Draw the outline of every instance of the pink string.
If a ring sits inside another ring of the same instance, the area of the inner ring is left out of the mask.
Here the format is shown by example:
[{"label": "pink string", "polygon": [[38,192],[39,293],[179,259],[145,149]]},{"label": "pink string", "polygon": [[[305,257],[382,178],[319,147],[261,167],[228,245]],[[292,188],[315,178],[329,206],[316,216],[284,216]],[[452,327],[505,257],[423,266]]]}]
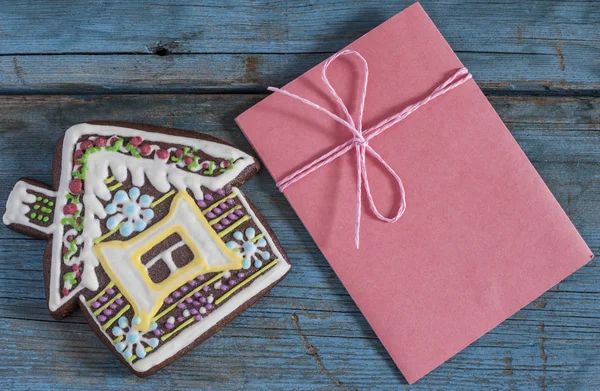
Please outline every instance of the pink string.
[{"label": "pink string", "polygon": [[[363,115],[369,75],[368,65],[365,59],[358,52],[346,49],[329,58],[323,65],[321,77],[325,85],[344,115],[345,119],[306,99],[287,91],[272,87],[268,87],[269,91],[277,92],[297,100],[325,114],[342,125],[352,133],[352,138],[331,150],[315,160],[282,179],[276,184],[281,192],[291,185],[355,148],[357,161],[357,208],[355,228],[355,246],[359,249],[360,235],[360,227],[362,208],[362,186],[364,185],[370,209],[379,220],[391,223],[396,222],[403,214],[406,208],[405,190],[401,178],[375,150],[369,145],[369,141],[391,127],[403,120],[422,106],[468,81],[472,76],[465,67],[460,69],[425,98],[418,102],[408,106],[398,113],[387,118],[367,130],[363,130]],[[358,113],[358,120],[356,124],[344,103],[330,83],[326,73],[328,68],[333,61],[344,55],[356,55],[361,62],[365,76],[361,92]],[[367,152],[378,161],[396,181],[400,195],[400,202],[396,214],[392,217],[386,217],[376,207],[371,191],[367,174],[366,157]]]}]

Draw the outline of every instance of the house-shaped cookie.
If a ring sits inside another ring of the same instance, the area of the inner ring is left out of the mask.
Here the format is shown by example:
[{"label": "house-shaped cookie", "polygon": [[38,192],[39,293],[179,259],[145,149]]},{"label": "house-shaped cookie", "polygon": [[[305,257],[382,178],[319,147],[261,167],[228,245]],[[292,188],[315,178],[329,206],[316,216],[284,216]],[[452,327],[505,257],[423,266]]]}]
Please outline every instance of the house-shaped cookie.
[{"label": "house-shaped cookie", "polygon": [[20,180],[9,195],[3,220],[9,228],[28,235],[48,240],[44,258],[45,285],[49,310],[56,319],[66,317],[78,306],[82,309],[89,324],[102,341],[137,375],[144,376],[157,371],[209,337],[272,288],[291,268],[275,236],[262,217],[237,187],[257,172],[259,166],[253,157],[217,139],[191,132],[143,125],[105,122],[80,124],[69,128],[56,147],[53,168],[53,188],[28,179]]}]

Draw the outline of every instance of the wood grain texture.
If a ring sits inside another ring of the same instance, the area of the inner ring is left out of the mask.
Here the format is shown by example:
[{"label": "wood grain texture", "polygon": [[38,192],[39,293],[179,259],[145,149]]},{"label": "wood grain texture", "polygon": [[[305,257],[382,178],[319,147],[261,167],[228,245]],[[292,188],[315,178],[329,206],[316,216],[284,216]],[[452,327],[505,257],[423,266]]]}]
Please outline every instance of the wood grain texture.
[{"label": "wood grain texture", "polygon": [[[412,1],[400,2],[396,0],[378,1],[372,4],[345,0],[308,1],[258,0],[252,1],[154,2],[130,1],[100,1],[6,2],[0,9],[0,93],[165,92],[263,91],[269,85],[282,85],[403,9]],[[574,90],[597,91],[600,87],[600,6],[597,1],[458,1],[425,0],[422,5],[461,59],[483,87],[506,91],[533,91],[563,93]]]},{"label": "wood grain texture", "polygon": [[[173,365],[145,380],[131,375],[95,337],[79,313],[63,321],[53,321],[48,314],[43,292],[42,265],[43,242],[26,238],[0,226],[0,358],[0,388],[20,390],[89,389],[123,390],[138,386],[148,389],[260,390],[597,390],[600,383],[600,266],[595,259],[410,388],[264,169],[242,188],[269,221],[293,263],[292,273],[274,290],[223,330]],[[285,84],[414,1],[303,0],[119,1],[6,1],[0,4],[0,211],[14,182],[23,175],[49,183],[52,150],[61,133],[71,125],[92,119],[140,122],[205,132],[252,151],[232,119],[264,97],[265,86]],[[484,91],[596,255],[600,255],[600,7],[599,1],[517,0],[426,0],[421,3]]]},{"label": "wood grain texture", "polygon": [[[12,389],[44,388],[45,383],[62,388],[122,389],[133,386],[156,388],[169,386],[210,390],[238,389],[285,390],[346,389],[409,389],[406,383],[336,277],[264,169],[243,188],[272,225],[294,265],[292,273],[267,296],[223,330],[175,364],[148,379],[138,379],[128,373],[90,331],[79,312],[61,323],[50,320],[44,299],[41,266],[43,243],[23,237],[1,226],[0,231],[0,351],[6,366],[0,368],[0,378]],[[600,267],[593,261],[410,388],[422,390],[508,389],[523,390],[545,390],[584,389],[597,381],[600,368],[599,348]],[[249,151],[250,147],[233,122],[234,115],[259,101],[263,95],[113,95],[109,96],[28,96],[0,97],[0,141],[2,161],[0,172],[0,199],[4,201],[14,181],[23,175],[49,182],[51,172],[48,166],[53,146],[64,128],[88,118],[144,122],[205,132]],[[600,255],[600,98],[530,97],[490,97],[493,104],[595,253]]]}]

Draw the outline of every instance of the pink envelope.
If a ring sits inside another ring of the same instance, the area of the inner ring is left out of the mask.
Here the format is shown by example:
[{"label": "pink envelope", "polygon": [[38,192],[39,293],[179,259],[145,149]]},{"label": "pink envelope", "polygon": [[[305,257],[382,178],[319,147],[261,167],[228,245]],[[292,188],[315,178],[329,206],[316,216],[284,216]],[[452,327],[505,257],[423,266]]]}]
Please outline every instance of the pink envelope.
[{"label": "pink envelope", "polygon": [[[383,223],[367,208],[364,190],[359,250],[354,247],[356,209],[356,156],[353,150],[284,190],[285,196],[409,383],[415,382],[592,259],[592,253],[473,79],[427,104],[369,143],[402,178],[406,191],[407,211],[397,223]],[[419,4],[415,4],[348,46],[367,59],[370,74],[363,121],[367,128],[430,94],[432,90],[463,66]],[[276,92],[239,116],[237,121],[276,182],[352,137],[344,127],[317,110]],[[363,73],[359,60],[344,56],[332,64],[327,75],[356,120]],[[282,88],[312,101],[337,114],[342,114],[322,82],[321,64]],[[399,200],[398,190],[388,175],[372,157],[366,162],[375,200],[383,212],[392,213]]]}]

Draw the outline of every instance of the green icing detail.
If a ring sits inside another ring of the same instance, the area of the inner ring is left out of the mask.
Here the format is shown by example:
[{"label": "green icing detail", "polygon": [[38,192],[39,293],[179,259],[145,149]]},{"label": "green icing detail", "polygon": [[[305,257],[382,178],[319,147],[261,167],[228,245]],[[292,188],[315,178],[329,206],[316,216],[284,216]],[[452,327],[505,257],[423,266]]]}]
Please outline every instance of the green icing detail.
[{"label": "green icing detail", "polygon": [[72,255],[77,251],[77,247],[75,239],[74,239],[69,242],[69,249],[66,254],[62,257],[65,261],[69,259],[71,255]]},{"label": "green icing detail", "polygon": [[73,226],[76,230],[80,231],[83,230],[84,218],[83,216],[81,219],[81,224],[77,224],[77,220],[80,215],[80,211],[78,209],[73,216],[66,217],[62,219],[61,220],[61,224],[64,225],[69,225]]},{"label": "green icing detail", "polygon": [[54,207],[54,204],[51,200],[49,203],[48,201],[48,206],[52,207],[53,205]]},{"label": "green icing detail", "polygon": [[42,220],[44,216],[41,214],[40,213],[37,217],[37,220],[41,221]]},{"label": "green icing detail", "polygon": [[42,207],[41,210],[44,212],[49,214],[52,213],[52,209],[46,207]]},{"label": "green icing detail", "polygon": [[190,170],[196,169],[199,165],[198,160],[199,162],[199,158],[198,156],[194,156],[193,158],[193,162],[191,164],[187,165],[187,169]]},{"label": "green icing detail", "polygon": [[32,207],[36,210],[38,210],[40,207],[40,205],[37,205],[37,204]]},{"label": "green icing detail", "polygon": [[39,195],[36,199],[37,201],[41,201],[42,199],[41,195],[40,197]]},{"label": "green icing detail", "polygon": [[35,212],[33,212],[30,214],[30,218],[32,219],[35,219],[37,215]]},{"label": "green icing detail", "polygon": [[99,147],[89,147],[82,156],[78,159],[77,160],[79,163],[86,164],[89,156],[90,155],[101,150],[101,148]]},{"label": "green icing detail", "polygon": [[44,216],[43,218],[43,222],[48,222],[49,221],[49,217],[48,216]]},{"label": "green icing detail", "polygon": [[80,203],[79,199],[79,195],[76,196],[69,193],[67,193],[66,196],[67,199],[71,201],[75,204],[79,204]]},{"label": "green icing detail", "polygon": [[209,169],[203,171],[203,174],[208,175],[212,175],[214,172],[215,167],[215,163],[212,161],[210,161],[209,164]]},{"label": "green icing detail", "polygon": [[75,272],[68,272],[63,275],[63,280],[65,283],[69,283],[72,285],[76,284],[77,283],[76,276]]},{"label": "green icing detail", "polygon": [[137,158],[141,158],[141,156],[137,148],[131,144],[127,144],[125,148],[129,151],[132,155],[133,156]]},{"label": "green icing detail", "polygon": [[84,180],[86,179],[87,169],[87,165],[83,165],[80,169],[79,171],[74,171],[71,176]]},{"label": "green icing detail", "polygon": [[234,168],[234,159],[232,158],[230,159],[229,160],[230,164],[229,167],[225,168],[220,168],[219,170],[220,172],[224,172],[230,170]]},{"label": "green icing detail", "polygon": [[107,149],[105,150],[114,152],[120,150],[124,140],[122,138],[118,138],[112,146],[108,146],[104,148]]},{"label": "green icing detail", "polygon": [[44,200],[43,198],[43,203],[47,204],[49,201],[46,197]]}]

